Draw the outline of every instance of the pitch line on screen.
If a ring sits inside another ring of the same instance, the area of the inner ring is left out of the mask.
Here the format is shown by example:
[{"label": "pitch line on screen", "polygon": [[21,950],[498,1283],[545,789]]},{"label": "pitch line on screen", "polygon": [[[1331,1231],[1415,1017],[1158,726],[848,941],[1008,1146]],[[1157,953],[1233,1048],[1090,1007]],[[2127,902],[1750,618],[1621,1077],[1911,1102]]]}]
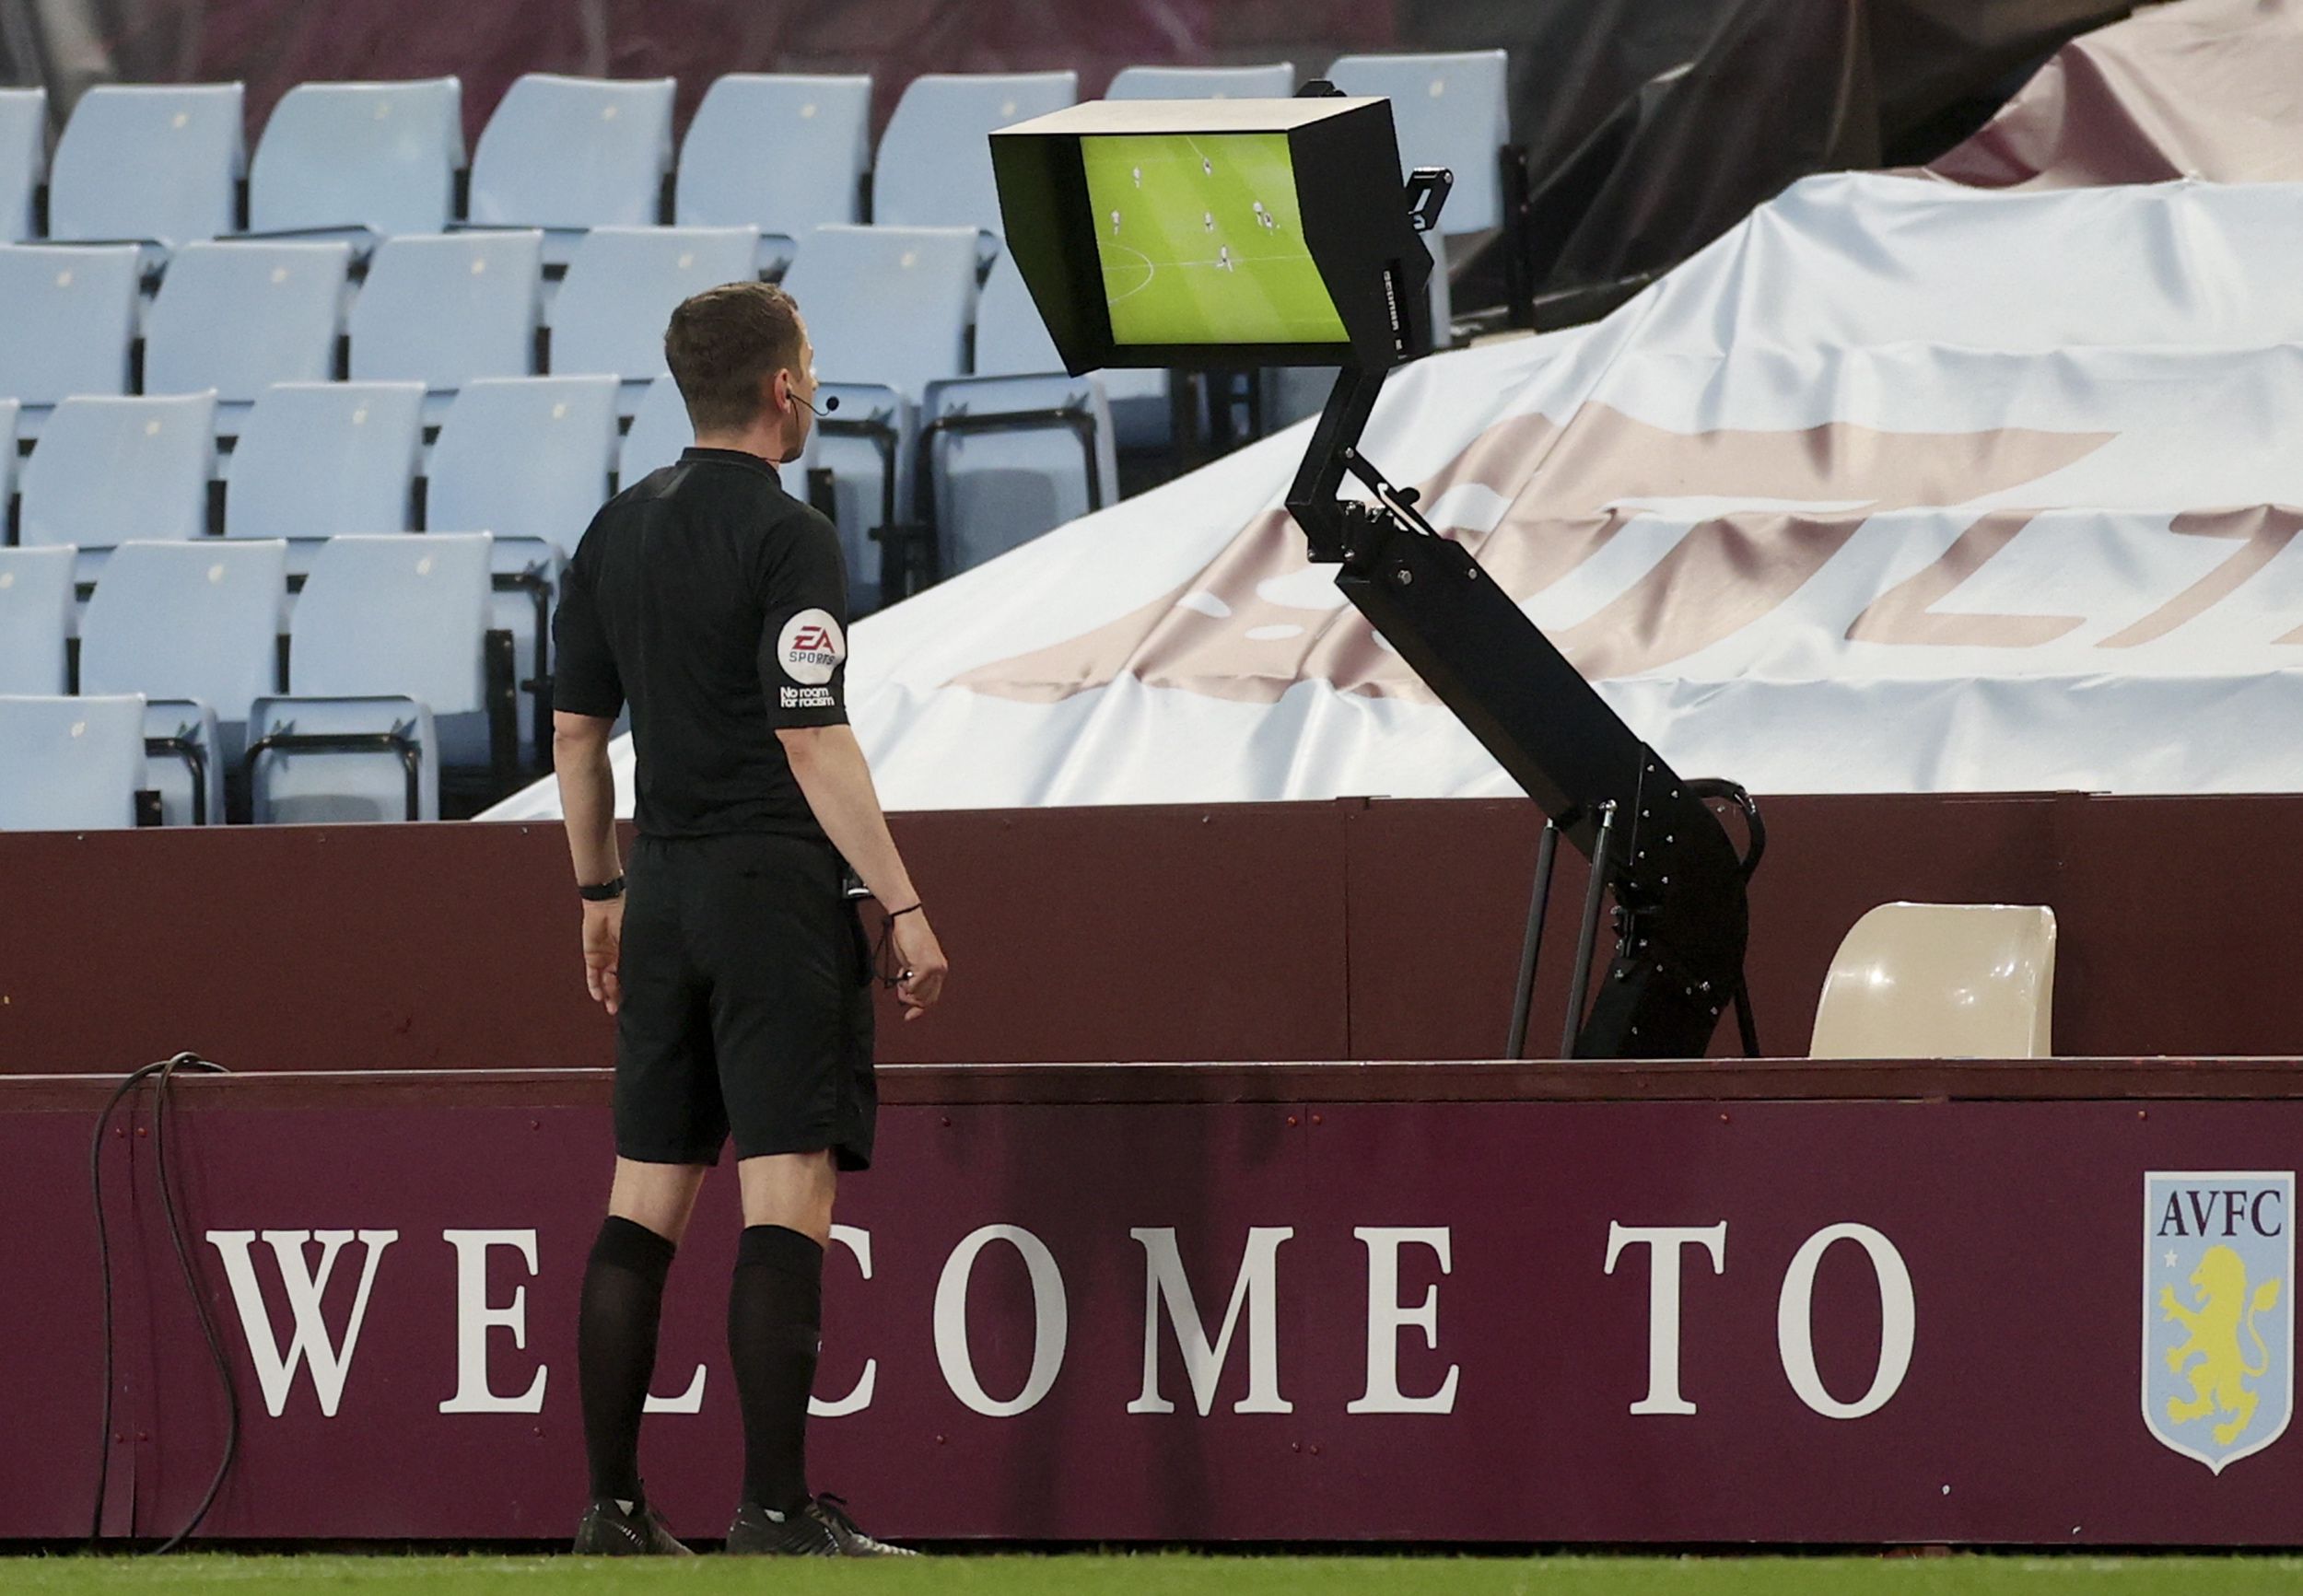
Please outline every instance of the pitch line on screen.
[{"label": "pitch line on screen", "polygon": [[1123,294],[1109,296],[1109,303],[1116,304],[1134,296],[1150,285],[1156,273],[1156,266],[1150,257],[1140,250],[1115,241],[1112,247],[1136,256],[1142,262],[1145,274],[1141,282]]}]

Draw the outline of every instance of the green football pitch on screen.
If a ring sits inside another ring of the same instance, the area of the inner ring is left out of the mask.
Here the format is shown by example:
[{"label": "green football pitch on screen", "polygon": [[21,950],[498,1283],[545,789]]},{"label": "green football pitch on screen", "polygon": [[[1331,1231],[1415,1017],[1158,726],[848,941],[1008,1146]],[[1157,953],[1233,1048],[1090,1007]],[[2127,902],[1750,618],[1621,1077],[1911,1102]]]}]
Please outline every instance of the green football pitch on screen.
[{"label": "green football pitch on screen", "polygon": [[1122,345],[1346,343],[1349,337],[1303,236],[1288,138],[1282,134],[1092,135],[1081,141],[1115,344]]}]

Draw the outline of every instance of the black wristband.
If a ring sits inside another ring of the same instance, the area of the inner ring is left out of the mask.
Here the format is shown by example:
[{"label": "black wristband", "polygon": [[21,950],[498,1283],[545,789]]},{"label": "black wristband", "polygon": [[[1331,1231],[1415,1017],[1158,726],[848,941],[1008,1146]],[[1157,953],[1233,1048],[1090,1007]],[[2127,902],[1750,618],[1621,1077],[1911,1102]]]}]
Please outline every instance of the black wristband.
[{"label": "black wristband", "polygon": [[920,911],[924,905],[922,902],[915,902],[915,903],[906,908],[891,912],[888,917],[891,921],[897,917]]},{"label": "black wristband", "polygon": [[586,902],[609,902],[623,897],[625,886],[625,878],[621,874],[610,881],[595,885],[579,885],[579,897]]}]

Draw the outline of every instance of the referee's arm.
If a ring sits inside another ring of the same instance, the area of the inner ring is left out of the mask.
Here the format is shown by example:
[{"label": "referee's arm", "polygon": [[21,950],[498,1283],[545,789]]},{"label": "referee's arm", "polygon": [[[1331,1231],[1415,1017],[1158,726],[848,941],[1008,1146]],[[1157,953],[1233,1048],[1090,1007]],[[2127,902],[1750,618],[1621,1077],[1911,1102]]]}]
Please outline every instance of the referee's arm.
[{"label": "referee's arm", "polygon": [[[777,732],[795,778],[825,834],[884,908],[894,914],[920,902],[887,826],[865,757],[849,725],[837,724],[779,728]],[[939,998],[948,966],[923,909],[902,914],[892,924],[904,976],[897,988],[907,1020],[915,1018]]]},{"label": "referee's arm", "polygon": [[[621,880],[615,825],[615,794],[609,751],[614,724],[625,703],[624,684],[599,620],[581,546],[567,570],[554,625],[555,657],[553,737],[554,764],[575,876],[579,887],[596,887]],[[583,902],[581,939],[589,995],[614,1016],[621,1007],[619,968],[623,899]]]}]

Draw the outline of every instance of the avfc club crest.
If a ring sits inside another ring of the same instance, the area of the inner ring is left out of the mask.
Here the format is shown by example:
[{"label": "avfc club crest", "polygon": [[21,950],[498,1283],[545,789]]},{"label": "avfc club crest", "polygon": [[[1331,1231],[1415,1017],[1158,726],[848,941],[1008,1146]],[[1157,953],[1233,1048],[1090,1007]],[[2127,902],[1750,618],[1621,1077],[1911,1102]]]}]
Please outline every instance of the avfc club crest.
[{"label": "avfc club crest", "polygon": [[2143,1416],[2152,1434],[2170,1450],[2205,1463],[2213,1474],[2267,1447],[2283,1434],[2291,1417],[2293,1388],[2293,1172],[2146,1172],[2145,1182],[2142,1386]]}]

